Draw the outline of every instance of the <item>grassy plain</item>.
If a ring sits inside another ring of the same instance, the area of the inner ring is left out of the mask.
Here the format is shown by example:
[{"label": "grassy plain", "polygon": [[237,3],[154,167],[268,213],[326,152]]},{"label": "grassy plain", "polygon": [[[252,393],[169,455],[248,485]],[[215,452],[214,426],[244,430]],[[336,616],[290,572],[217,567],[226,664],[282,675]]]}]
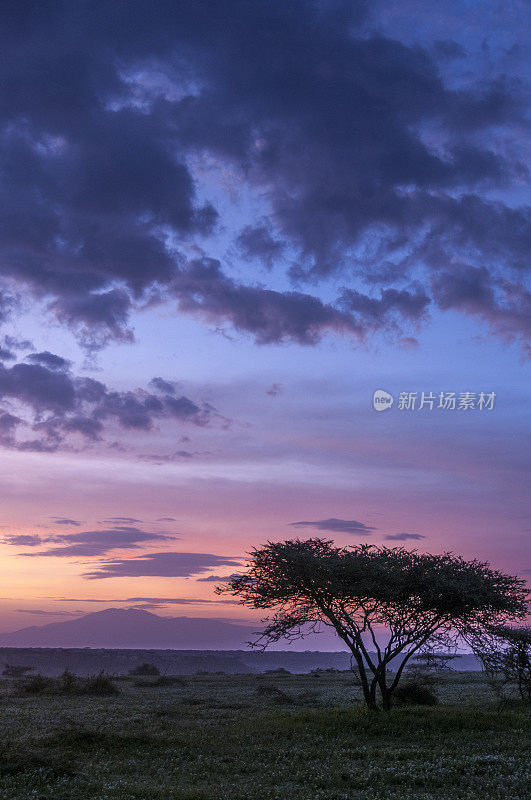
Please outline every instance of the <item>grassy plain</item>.
[{"label": "grassy plain", "polygon": [[531,784],[529,716],[522,705],[499,710],[480,673],[455,673],[438,688],[439,706],[398,708],[387,714],[367,714],[349,673],[325,673],[316,675],[200,675],[186,678],[184,685],[135,686],[133,679],[117,680],[121,693],[108,697],[55,694],[24,695],[13,682],[1,681],[0,799],[9,800],[402,800],[524,800]]}]

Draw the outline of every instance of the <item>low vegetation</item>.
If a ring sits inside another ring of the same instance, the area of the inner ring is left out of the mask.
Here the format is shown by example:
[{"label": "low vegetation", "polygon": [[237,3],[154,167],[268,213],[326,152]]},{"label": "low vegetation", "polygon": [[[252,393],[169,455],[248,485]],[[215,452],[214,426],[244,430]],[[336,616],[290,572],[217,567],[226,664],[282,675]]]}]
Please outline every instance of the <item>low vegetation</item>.
[{"label": "low vegetation", "polygon": [[0,797],[4,800],[240,800],[413,800],[520,800],[527,795],[531,774],[527,753],[530,746],[528,705],[521,701],[516,685],[511,704],[501,709],[483,673],[446,672],[433,683],[419,685],[437,694],[437,706],[425,706],[422,697],[412,697],[385,714],[370,712],[365,707],[362,690],[349,672],[322,671],[318,674],[198,675],[159,684],[157,676],[144,676],[148,686],[137,687],[138,678],[130,675],[110,682],[122,690],[117,694],[77,692],[86,681],[65,674],[37,694],[22,692],[15,680],[0,680],[0,715],[4,736],[0,751]]},{"label": "low vegetation", "polygon": [[131,676],[159,676],[160,672],[159,668],[155,664],[145,662],[128,671]]},{"label": "low vegetation", "polygon": [[395,693],[395,702],[399,705],[409,705],[430,706],[437,705],[438,699],[435,693],[426,683],[413,680],[407,681],[399,685]]},{"label": "low vegetation", "polygon": [[105,696],[118,694],[120,690],[110,678],[102,672],[97,675],[84,678],[77,677],[67,670],[58,678],[53,678],[37,674],[16,684],[17,693],[30,695],[49,694],[82,695],[94,695]]}]

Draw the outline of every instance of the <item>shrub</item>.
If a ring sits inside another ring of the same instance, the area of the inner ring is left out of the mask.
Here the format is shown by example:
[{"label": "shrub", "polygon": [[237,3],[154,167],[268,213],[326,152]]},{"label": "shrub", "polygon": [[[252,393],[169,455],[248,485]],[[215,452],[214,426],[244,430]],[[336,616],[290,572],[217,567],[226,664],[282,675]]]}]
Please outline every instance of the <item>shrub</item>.
[{"label": "shrub", "polygon": [[70,671],[67,668],[62,674],[58,680],[57,687],[60,692],[68,694],[79,694],[81,686],[81,682],[79,678]]},{"label": "shrub", "polygon": [[438,699],[432,690],[426,684],[416,681],[411,681],[397,688],[395,692],[395,699],[397,704],[404,705],[414,705],[433,706],[438,703]]},{"label": "shrub", "polygon": [[144,663],[139,665],[133,669],[129,671],[129,675],[134,676],[160,676],[160,671],[156,665],[149,663]]},{"label": "shrub", "polygon": [[29,666],[17,665],[6,663],[2,675],[7,678],[15,679],[23,677],[26,673],[34,670],[34,667]]},{"label": "shrub", "polygon": [[37,674],[25,680],[20,687],[21,691],[28,694],[40,694],[49,691],[53,688],[54,683],[53,679],[39,674]]},{"label": "shrub", "polygon": [[522,700],[531,701],[531,626],[513,627],[506,625],[494,626],[489,632],[489,636],[476,647],[476,654],[480,659],[486,672],[489,685],[496,693],[500,702],[504,704],[510,699],[510,691],[515,685]]},{"label": "shrub", "polygon": [[319,668],[311,669],[310,674],[315,677],[319,677],[323,675],[333,674],[341,672],[341,670],[332,667],[326,668]]},{"label": "shrub", "polygon": [[110,678],[101,671],[98,675],[92,676],[86,679],[76,693],[87,695],[99,695],[101,696],[118,694],[120,691],[110,679]]},{"label": "shrub", "polygon": [[38,674],[26,679],[19,687],[19,691],[28,694],[36,694],[53,693],[77,695],[113,695],[118,694],[120,690],[116,687],[109,677],[102,672],[97,675],[86,678],[80,678],[66,669],[59,678],[55,679]]}]

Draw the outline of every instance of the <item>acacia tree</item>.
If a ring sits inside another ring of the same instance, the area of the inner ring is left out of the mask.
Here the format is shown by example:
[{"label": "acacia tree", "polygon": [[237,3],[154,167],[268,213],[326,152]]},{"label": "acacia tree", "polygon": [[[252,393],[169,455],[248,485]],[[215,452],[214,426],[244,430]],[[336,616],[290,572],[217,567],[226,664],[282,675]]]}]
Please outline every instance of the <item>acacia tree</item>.
[{"label": "acacia tree", "polygon": [[[332,540],[315,538],[304,541],[292,540],[277,543],[269,542],[251,553],[247,571],[215,590],[219,593],[228,592],[240,598],[243,604],[271,612],[264,630],[251,645],[263,648],[282,639],[292,640],[330,625],[351,651],[353,664],[357,669],[367,708],[376,711],[378,689],[383,710],[391,709],[393,694],[409,659],[424,649],[454,647],[459,638],[479,640],[483,630],[525,617],[526,610],[524,582],[491,569],[488,564],[476,560],[468,561],[454,554],[430,555],[400,548],[388,548],[365,544],[343,548],[335,546]],[[382,645],[376,633],[383,627],[387,632],[387,641]],[[390,677],[389,670],[391,663],[395,671]]]},{"label": "acacia tree", "polygon": [[476,653],[482,662],[493,688],[499,691],[500,697],[503,697],[503,689],[510,684],[515,684],[522,699],[531,702],[531,627],[527,626],[515,627],[504,625],[494,626],[489,632],[489,635],[483,638],[476,648]]}]

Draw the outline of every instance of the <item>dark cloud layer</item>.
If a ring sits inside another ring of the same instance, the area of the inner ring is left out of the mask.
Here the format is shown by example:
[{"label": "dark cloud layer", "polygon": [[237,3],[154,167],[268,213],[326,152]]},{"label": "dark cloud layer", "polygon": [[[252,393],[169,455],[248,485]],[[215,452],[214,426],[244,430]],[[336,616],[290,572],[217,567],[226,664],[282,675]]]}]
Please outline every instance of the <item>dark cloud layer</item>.
[{"label": "dark cloud layer", "polygon": [[524,352],[531,356],[531,292],[521,285],[502,277],[496,278],[484,267],[477,267],[467,264],[462,264],[451,268],[444,269],[432,278],[432,285],[435,301],[442,310],[455,310],[485,319],[492,331],[505,341],[509,341],[522,334]]},{"label": "dark cloud layer", "polygon": [[205,257],[192,260],[185,269],[180,270],[171,283],[171,290],[177,298],[180,310],[201,315],[205,320],[219,324],[229,321],[236,330],[252,333],[259,345],[282,341],[293,341],[302,344],[315,344],[325,331],[334,331],[362,338],[366,330],[355,315],[309,294],[297,291],[283,292],[238,284],[223,274],[219,260]]},{"label": "dark cloud layer", "polygon": [[61,371],[69,369],[70,362],[60,356],[59,356],[48,351],[29,354],[25,359],[35,364],[39,365],[50,370],[57,370]]},{"label": "dark cloud layer", "polygon": [[190,598],[150,598],[134,597],[126,599],[129,602],[133,602],[137,603],[150,604],[154,606],[161,606],[174,604],[177,605],[214,604],[222,604],[239,605],[239,601],[235,600],[219,600]]},{"label": "dark cloud layer", "polygon": [[259,224],[245,226],[238,236],[237,241],[241,255],[248,260],[256,259],[260,261],[270,269],[282,255],[283,251],[283,243],[274,237],[268,224]]},{"label": "dark cloud layer", "polygon": [[21,547],[37,547],[42,544],[42,540],[40,536],[31,534],[14,534],[5,537],[2,541],[5,544]]},{"label": "dark cloud layer", "polygon": [[[175,392],[165,393],[158,386],[155,393],[140,390],[130,391],[112,391],[102,382],[86,377],[76,377],[70,371],[65,360],[51,353],[40,353],[38,363],[17,363],[8,367],[0,362],[0,401],[17,407],[17,415],[0,408],[0,442],[3,446],[25,451],[51,452],[66,447],[69,435],[78,434],[85,443],[101,441],[106,425],[118,425],[122,430],[137,431],[150,431],[158,420],[165,420],[204,427],[212,423],[217,416],[214,408],[205,402],[195,402],[183,395],[177,396]],[[34,438],[26,438],[30,431]],[[71,521],[61,524],[76,524]]]},{"label": "dark cloud layer", "polygon": [[152,542],[175,540],[180,537],[158,533],[154,533],[130,526],[124,526],[64,534],[56,534],[50,537],[43,538],[36,536],[15,535],[5,538],[4,543],[21,546],[40,546],[45,544],[50,545],[45,549],[22,554],[31,557],[86,557],[103,555],[112,550],[125,549],[136,549]]},{"label": "dark cloud layer", "polygon": [[210,569],[222,566],[239,566],[241,560],[232,558],[203,553],[158,552],[139,556],[132,559],[115,559],[102,563],[97,570],[85,573],[85,577],[91,579],[97,579],[115,577],[138,577],[149,576],[172,577],[186,577],[204,572]]},{"label": "dark cloud layer", "polygon": [[[506,340],[528,336],[528,299],[523,282],[531,228],[529,208],[492,199],[492,191],[506,192],[527,177],[516,147],[523,122],[523,87],[514,79],[497,75],[456,86],[439,70],[456,57],[466,66],[467,53],[452,40],[436,40],[430,50],[408,45],[378,32],[377,5],[357,0],[258,0],[252,3],[217,0],[170,2],[57,0],[48,4],[20,0],[5,4],[1,38],[4,100],[0,136],[0,166],[4,200],[0,217],[0,263],[3,276],[44,301],[59,321],[73,329],[87,348],[98,348],[111,339],[132,341],[129,313],[140,304],[176,298],[180,310],[252,334],[261,344],[289,340],[312,345],[328,330],[362,339],[377,329],[406,330],[424,319],[432,306],[432,286],[436,307],[475,314]],[[311,291],[276,291],[253,283],[252,271],[236,282],[223,265],[207,256],[191,262],[183,253],[187,242],[205,244],[204,236],[226,221],[222,202],[217,208],[197,191],[193,160],[204,155],[219,166],[230,165],[242,186],[259,191],[271,213],[250,218],[235,237],[241,256],[271,266],[289,256],[291,279],[311,282]],[[457,258],[465,258],[475,270],[485,270],[481,285],[462,287],[467,299],[450,293],[444,283]],[[329,304],[315,294],[315,280],[338,273],[346,288]],[[1,296],[0,317],[10,314],[14,300]],[[53,367],[40,353],[27,366]],[[509,146],[498,147],[500,127]],[[371,294],[361,293],[360,282],[371,286]],[[77,429],[91,428],[81,419]]]},{"label": "dark cloud layer", "polygon": [[354,534],[359,534],[370,535],[375,528],[354,520],[346,520],[335,518],[329,518],[316,521],[301,521],[289,524],[290,526],[301,527],[312,527],[322,531],[342,532]]}]

